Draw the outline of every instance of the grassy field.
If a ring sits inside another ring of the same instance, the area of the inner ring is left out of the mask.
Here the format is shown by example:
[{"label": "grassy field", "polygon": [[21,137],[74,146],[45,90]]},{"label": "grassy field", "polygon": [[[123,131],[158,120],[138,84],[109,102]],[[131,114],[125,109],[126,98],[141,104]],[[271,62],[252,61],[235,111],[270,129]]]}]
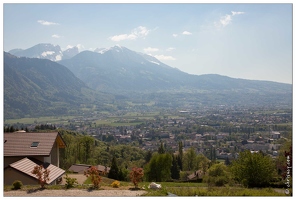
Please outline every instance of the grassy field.
[{"label": "grassy field", "polygon": [[74,116],[60,116],[56,117],[47,117],[29,118],[12,119],[8,119],[3,122],[6,124],[18,124],[16,123],[25,124],[31,124],[36,123],[43,124],[50,123],[54,124],[57,123],[62,124],[66,124],[69,122],[67,121],[76,117]]},{"label": "grassy field", "polygon": [[[179,196],[188,196],[186,197],[193,196],[288,196],[284,194],[284,189],[262,188],[263,189],[254,188],[232,187],[207,187],[207,184],[203,183],[176,182],[160,182],[162,189],[158,190],[153,190],[148,188],[150,182],[139,182],[139,188],[144,189],[148,192],[145,196],[168,196],[169,193]],[[105,189],[112,189],[111,184],[114,180],[102,176],[102,181],[100,185]],[[120,181],[120,187],[128,188],[130,189],[134,187],[131,182],[126,182]],[[91,182],[88,178],[83,184],[91,184]]]},{"label": "grassy field", "polygon": [[[96,120],[92,122],[96,125],[120,126],[125,126],[136,125],[140,124],[146,120],[154,119],[155,116],[159,115],[159,112],[139,113],[141,112],[129,112],[125,114],[120,116],[109,116],[104,119]],[[41,124],[45,124],[49,123],[56,124],[61,124],[66,125],[70,123],[68,121],[78,117],[79,116],[56,116],[54,117],[45,117],[31,118],[9,119],[4,120],[4,124],[32,124],[36,123]],[[107,115],[111,113],[105,112],[100,114]]]},{"label": "grassy field", "polygon": [[[264,188],[259,189],[257,188],[230,187],[208,187],[203,183],[193,183],[161,182],[157,184],[161,184],[162,188],[157,190],[149,189],[148,187],[151,182],[139,182],[139,188],[148,192],[143,196],[164,196],[173,195],[186,197],[195,196],[288,196],[284,193],[284,189]],[[115,180],[104,177],[102,177],[102,181],[99,189],[106,190],[110,190],[114,189],[110,184]],[[120,181],[120,185],[118,189],[134,189],[134,185],[130,182]],[[78,189],[86,189],[91,188],[92,185],[90,180],[88,178],[83,185],[76,185],[75,188]],[[65,185],[50,185],[45,188],[51,190],[65,190]],[[28,185],[24,186],[20,189],[25,191],[40,188],[40,185]],[[4,185],[4,191],[8,191],[12,190],[12,186]]]}]

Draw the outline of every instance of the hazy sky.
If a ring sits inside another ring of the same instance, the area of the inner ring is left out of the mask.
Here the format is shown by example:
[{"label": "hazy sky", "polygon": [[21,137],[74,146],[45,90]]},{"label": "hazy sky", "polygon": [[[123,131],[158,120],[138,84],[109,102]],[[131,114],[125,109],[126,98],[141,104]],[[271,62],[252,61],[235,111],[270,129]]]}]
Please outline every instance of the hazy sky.
[{"label": "hazy sky", "polygon": [[80,51],[98,48],[108,48],[117,44],[138,52],[150,54],[166,64],[191,74],[219,74],[237,78],[260,80],[268,80],[286,83],[292,83],[292,4],[149,4],[9,4],[5,3],[3,7],[3,44],[4,52],[16,48],[29,48],[39,43],[50,43],[59,46],[63,49],[78,45]]}]

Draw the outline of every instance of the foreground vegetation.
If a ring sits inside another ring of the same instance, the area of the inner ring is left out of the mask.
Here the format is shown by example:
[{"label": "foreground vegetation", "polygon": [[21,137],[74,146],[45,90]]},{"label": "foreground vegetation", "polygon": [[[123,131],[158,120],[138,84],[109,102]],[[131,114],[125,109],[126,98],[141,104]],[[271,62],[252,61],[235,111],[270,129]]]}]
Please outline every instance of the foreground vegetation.
[{"label": "foreground vegetation", "polygon": [[[258,189],[254,188],[232,187],[207,187],[202,183],[182,183],[164,182],[160,182],[162,189],[158,190],[149,189],[148,187],[150,183],[148,182],[143,182],[139,183],[140,190],[144,190],[148,192],[144,196],[167,196],[171,194],[179,196],[286,196],[283,189],[264,188]],[[113,180],[109,180],[107,184],[103,182],[99,190],[118,190],[127,189],[131,190],[134,188],[132,182],[120,182],[120,187],[116,188],[112,187],[109,183]],[[39,185],[25,185],[19,190],[24,191],[28,191],[28,192],[41,189]],[[45,187],[48,190],[65,190],[65,185],[50,185]],[[84,184],[82,185],[78,185],[71,189],[77,189],[88,190],[91,186],[88,184]],[[12,191],[12,186],[4,186],[4,191]]]}]

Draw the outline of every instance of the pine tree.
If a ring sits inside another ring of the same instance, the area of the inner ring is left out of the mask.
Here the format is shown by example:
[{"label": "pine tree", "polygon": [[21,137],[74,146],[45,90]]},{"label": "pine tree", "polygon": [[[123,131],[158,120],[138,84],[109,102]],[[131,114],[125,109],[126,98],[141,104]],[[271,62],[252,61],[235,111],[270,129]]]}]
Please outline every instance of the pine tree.
[{"label": "pine tree", "polygon": [[145,163],[148,163],[150,160],[152,156],[152,151],[149,150],[146,154],[145,157]]},{"label": "pine tree", "polygon": [[227,156],[226,159],[224,163],[226,166],[230,165],[231,164],[229,158]]},{"label": "pine tree", "polygon": [[180,169],[178,165],[178,163],[177,156],[173,155],[172,156],[173,160],[172,160],[171,175],[172,179],[179,179],[180,177]]},{"label": "pine tree", "polygon": [[15,130],[13,126],[11,126],[9,130],[9,132],[14,132]]},{"label": "pine tree", "polygon": [[114,156],[112,160],[111,166],[108,176],[108,178],[113,178],[111,179],[119,180],[119,169],[117,163],[116,157]]},{"label": "pine tree", "polygon": [[177,158],[178,163],[180,170],[183,170],[183,161],[182,163],[183,157],[183,145],[181,140],[178,144],[179,150],[179,154]]},{"label": "pine tree", "polygon": [[159,155],[160,154],[164,154],[165,152],[165,151],[162,141],[161,144],[158,150]]}]

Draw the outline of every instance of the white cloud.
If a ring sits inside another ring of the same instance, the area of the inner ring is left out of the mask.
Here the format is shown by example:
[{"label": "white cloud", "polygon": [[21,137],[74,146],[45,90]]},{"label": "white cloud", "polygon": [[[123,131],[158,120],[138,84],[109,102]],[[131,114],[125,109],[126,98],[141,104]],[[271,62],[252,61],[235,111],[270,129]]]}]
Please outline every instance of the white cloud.
[{"label": "white cloud", "polygon": [[112,40],[112,41],[116,41],[117,42],[123,40],[134,40],[138,38],[145,38],[145,36],[147,36],[151,30],[148,30],[146,27],[140,26],[132,30],[130,34],[125,34],[115,35],[108,38]]},{"label": "white cloud", "polygon": [[74,46],[72,45],[67,45],[66,49],[64,50],[70,49],[74,47],[77,47],[79,51],[80,50],[85,48],[82,44],[78,44]]},{"label": "white cloud", "polygon": [[132,40],[136,39],[136,36],[132,35],[133,34],[127,35],[128,34],[124,34],[120,35],[116,35],[109,38],[113,41],[119,42],[117,41],[126,40]]},{"label": "white cloud", "polygon": [[144,37],[148,35],[150,31],[151,30],[147,30],[147,28],[142,26],[140,26],[136,28],[132,31],[133,35],[135,35],[139,37]]},{"label": "white cloud", "polygon": [[167,48],[166,51],[171,51],[177,49],[173,47],[169,47],[171,48]]},{"label": "white cloud", "polygon": [[49,26],[52,25],[60,25],[58,23],[41,20],[38,20],[37,22],[43,25]]},{"label": "white cloud", "polygon": [[77,44],[76,47],[80,50],[86,48],[81,44]]},{"label": "white cloud", "polygon": [[53,38],[60,38],[62,36],[60,36],[56,34],[52,35]]},{"label": "white cloud", "polygon": [[186,35],[192,35],[192,33],[187,31],[185,31],[181,34]]},{"label": "white cloud", "polygon": [[245,14],[245,12],[241,12],[231,11],[232,14],[230,15],[231,14],[227,14],[224,16],[220,17],[220,19],[218,23],[216,21],[215,24],[217,28],[218,26],[218,28],[222,26],[224,27],[230,24],[233,18],[233,16],[238,15]]},{"label": "white cloud", "polygon": [[153,56],[159,60],[177,60],[175,58],[171,56],[159,55],[155,55]]},{"label": "white cloud", "polygon": [[155,52],[159,51],[159,49],[150,47],[146,48],[144,48],[144,51],[147,53],[151,52]]},{"label": "white cloud", "polygon": [[177,37],[179,35],[177,34],[173,34],[173,37]]},{"label": "white cloud", "polygon": [[221,26],[226,26],[227,25],[231,22],[232,18],[231,15],[226,15],[220,18],[220,23],[223,25]]},{"label": "white cloud", "polygon": [[75,46],[69,45],[67,45],[66,49],[70,49],[74,47]]},{"label": "white cloud", "polygon": [[231,11],[233,16],[236,15],[245,14],[245,12],[239,12]]}]

